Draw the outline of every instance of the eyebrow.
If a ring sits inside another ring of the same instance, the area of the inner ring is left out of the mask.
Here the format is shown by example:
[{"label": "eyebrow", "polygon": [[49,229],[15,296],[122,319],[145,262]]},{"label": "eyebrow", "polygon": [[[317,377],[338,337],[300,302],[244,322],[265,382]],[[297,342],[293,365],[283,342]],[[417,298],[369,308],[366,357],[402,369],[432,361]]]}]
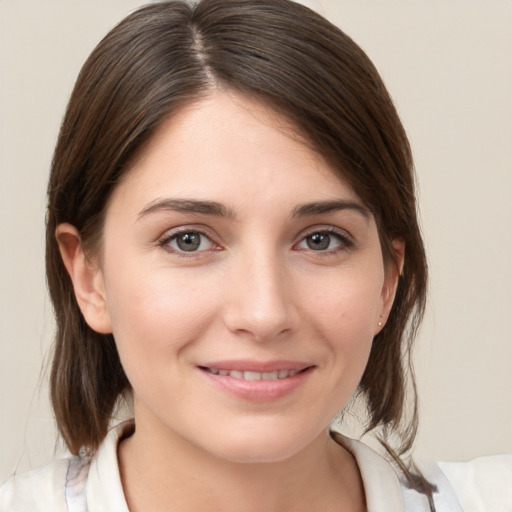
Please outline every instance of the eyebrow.
[{"label": "eyebrow", "polygon": [[[189,199],[178,199],[168,198],[155,201],[151,203],[138,213],[137,221],[151,213],[162,211],[169,211],[200,214],[209,215],[233,219],[237,216],[234,211],[220,203],[212,201]],[[365,219],[369,219],[371,215],[371,211],[355,201],[341,200],[329,200],[312,202],[297,206],[292,213],[292,217],[305,217],[326,214],[341,210],[353,210],[361,214]]]},{"label": "eyebrow", "polygon": [[172,199],[168,199],[156,200],[143,209],[138,215],[138,220],[151,213],[159,211],[170,211],[201,214],[210,215],[221,217],[234,218],[235,214],[234,211],[217,202],[200,200],[186,199]]},{"label": "eyebrow", "polygon": [[331,200],[327,201],[313,202],[297,206],[293,211],[293,217],[302,217],[326,214],[342,210],[353,210],[359,213],[366,219],[370,219],[372,212],[361,204],[355,201],[341,200]]}]

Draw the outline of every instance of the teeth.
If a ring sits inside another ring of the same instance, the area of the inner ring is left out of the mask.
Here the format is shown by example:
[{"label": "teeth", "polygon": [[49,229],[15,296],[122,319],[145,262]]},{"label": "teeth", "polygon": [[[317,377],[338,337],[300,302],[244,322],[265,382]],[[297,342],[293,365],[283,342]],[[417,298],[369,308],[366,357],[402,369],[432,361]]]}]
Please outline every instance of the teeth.
[{"label": "teeth", "polygon": [[274,380],[287,378],[296,375],[301,370],[282,370],[270,372],[243,371],[233,370],[221,370],[214,368],[208,368],[209,372],[215,375],[225,376],[229,376],[233,378],[251,381],[258,380]]},{"label": "teeth", "polygon": [[262,374],[258,372],[249,371],[245,371],[244,373],[243,371],[243,377],[241,377],[245,380],[261,380],[262,376]]}]

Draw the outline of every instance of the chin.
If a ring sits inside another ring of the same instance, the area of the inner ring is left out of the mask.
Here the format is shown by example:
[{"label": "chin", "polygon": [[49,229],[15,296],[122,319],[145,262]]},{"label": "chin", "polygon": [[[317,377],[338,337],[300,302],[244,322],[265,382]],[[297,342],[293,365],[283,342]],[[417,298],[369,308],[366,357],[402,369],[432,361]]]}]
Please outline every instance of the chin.
[{"label": "chin", "polygon": [[238,431],[238,435],[231,435],[227,438],[218,440],[214,449],[210,450],[216,456],[227,461],[244,464],[277,463],[285,461],[292,458],[313,443],[320,437],[318,433],[309,435],[303,431],[295,432],[291,429],[273,430],[263,429],[259,430],[251,429],[247,431]]}]

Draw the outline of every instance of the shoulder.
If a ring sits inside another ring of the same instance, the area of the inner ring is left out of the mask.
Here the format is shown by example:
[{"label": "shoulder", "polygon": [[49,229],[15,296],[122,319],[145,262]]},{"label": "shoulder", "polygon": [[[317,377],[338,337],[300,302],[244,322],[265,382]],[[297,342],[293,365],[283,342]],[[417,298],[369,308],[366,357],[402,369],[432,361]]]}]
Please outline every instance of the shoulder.
[{"label": "shoulder", "polygon": [[[421,462],[416,464],[425,478],[438,489],[433,496],[436,512],[512,512],[512,453],[478,458],[468,462]],[[333,433],[334,439],[354,455],[358,464],[365,489],[369,511],[388,512],[386,511],[425,512],[431,510],[426,496],[410,488],[401,471],[365,444]]]},{"label": "shoulder", "polygon": [[14,475],[0,487],[0,511],[19,512],[25,512],[29,510],[35,512],[63,512],[67,511],[65,492],[66,478],[70,461],[69,457],[54,460],[45,466],[20,475]]},{"label": "shoulder", "polygon": [[0,487],[0,512],[80,512],[87,511],[128,512],[122,488],[117,462],[117,445],[120,438],[129,434],[133,429],[132,422],[125,422],[112,429],[96,453],[81,449],[79,455],[55,459],[45,466],[20,475],[14,475]]},{"label": "shoulder", "polygon": [[491,511],[503,512],[512,510],[512,454],[507,454],[482,457],[466,462],[439,462],[438,466],[452,487],[464,511],[469,512]]}]

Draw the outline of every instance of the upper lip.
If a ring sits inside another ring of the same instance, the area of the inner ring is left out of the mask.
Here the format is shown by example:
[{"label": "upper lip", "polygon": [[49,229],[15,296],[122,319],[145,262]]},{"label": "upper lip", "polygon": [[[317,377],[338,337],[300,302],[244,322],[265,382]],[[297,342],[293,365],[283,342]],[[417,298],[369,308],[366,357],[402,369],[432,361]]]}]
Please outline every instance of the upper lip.
[{"label": "upper lip", "polygon": [[231,371],[236,370],[240,371],[267,372],[272,372],[281,370],[296,371],[301,371],[314,365],[305,362],[285,360],[265,361],[243,360],[225,360],[221,361],[208,362],[197,366],[204,368],[211,368],[219,370],[226,370]]}]

